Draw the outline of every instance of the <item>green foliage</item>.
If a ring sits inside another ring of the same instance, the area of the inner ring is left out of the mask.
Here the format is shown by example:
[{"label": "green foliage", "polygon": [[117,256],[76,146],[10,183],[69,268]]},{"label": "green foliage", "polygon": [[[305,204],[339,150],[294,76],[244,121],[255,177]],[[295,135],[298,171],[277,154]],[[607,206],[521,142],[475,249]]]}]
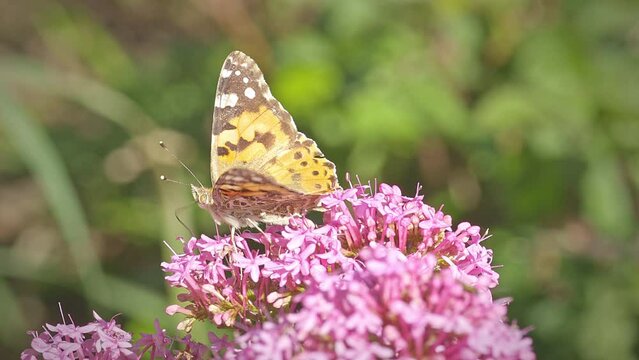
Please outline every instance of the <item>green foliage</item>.
[{"label": "green foliage", "polygon": [[28,342],[23,330],[58,320],[57,301],[81,323],[95,307],[105,318],[120,312],[134,329],[149,329],[156,315],[167,328],[171,320],[161,310],[175,295],[163,287],[158,263],[170,255],[162,240],[179,249],[175,235],[190,236],[175,218],[175,213],[196,232],[215,233],[207,214],[190,205],[189,188],[157,181],[160,174],[186,182],[194,182],[156,143],[163,139],[204,182],[208,182],[209,131],[215,85],[224,56],[238,48],[258,59],[275,94],[293,115],[300,129],[316,140],[344,178],[345,173],[398,184],[409,194],[421,182],[428,202],[434,206],[445,205],[457,222],[467,220],[492,230],[487,246],[493,248],[502,278],[496,296],[512,296],[511,316],[523,326],[531,326],[539,358],[629,359],[638,357],[639,285],[636,244],[639,233],[639,34],[636,18],[639,4],[633,1],[408,1],[242,2],[231,12],[220,2],[39,2],[15,2],[0,14],[0,140],[0,298],[12,318],[0,325],[0,353],[16,354]]}]

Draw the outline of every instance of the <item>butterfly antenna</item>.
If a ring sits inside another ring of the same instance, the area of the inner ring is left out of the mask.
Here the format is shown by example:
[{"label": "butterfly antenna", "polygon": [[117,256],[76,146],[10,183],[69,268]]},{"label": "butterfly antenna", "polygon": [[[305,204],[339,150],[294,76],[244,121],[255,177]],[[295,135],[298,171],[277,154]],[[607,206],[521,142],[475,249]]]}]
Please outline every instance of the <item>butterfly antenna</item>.
[{"label": "butterfly antenna", "polygon": [[174,183],[182,185],[189,186],[189,184],[168,178],[164,175],[160,175],[160,180],[163,181]]},{"label": "butterfly antenna", "polygon": [[197,177],[191,170],[191,169],[184,164],[173,152],[171,152],[163,141],[159,141],[159,145],[166,151],[177,161],[181,164],[181,166],[185,168],[193,177],[201,187],[205,187],[202,183]]}]

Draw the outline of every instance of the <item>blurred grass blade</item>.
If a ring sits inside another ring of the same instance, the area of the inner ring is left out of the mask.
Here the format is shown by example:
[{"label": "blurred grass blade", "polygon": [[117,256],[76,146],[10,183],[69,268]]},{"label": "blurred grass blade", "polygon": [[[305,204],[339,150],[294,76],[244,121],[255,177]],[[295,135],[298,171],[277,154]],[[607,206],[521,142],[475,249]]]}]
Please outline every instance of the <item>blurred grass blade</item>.
[{"label": "blurred grass blade", "polygon": [[[22,331],[27,327],[26,323],[19,305],[20,303],[10,288],[4,280],[0,278],[0,304],[2,304],[3,319],[0,323],[0,340],[6,345],[10,345],[15,342],[21,340],[24,336]],[[17,328],[21,331],[16,331]]]},{"label": "blurred grass blade", "polygon": [[[159,296],[148,291],[133,288],[139,285],[129,284],[125,281],[104,276],[95,250],[90,241],[90,234],[86,220],[71,180],[65,169],[64,164],[54,145],[40,124],[31,117],[21,105],[14,101],[7,91],[0,87],[0,117],[6,133],[39,184],[63,236],[68,245],[86,296],[93,303],[121,311],[126,309],[130,311],[129,315],[141,318],[152,319],[162,308]],[[146,306],[130,306],[138,303]]]},{"label": "blurred grass blade", "polygon": [[51,210],[70,249],[79,275],[86,287],[91,287],[87,282],[91,276],[101,276],[101,271],[97,258],[95,250],[90,242],[90,235],[83,212],[78,199],[73,189],[72,182],[65,170],[64,164],[55,147],[43,129],[7,92],[0,88],[0,113],[4,128],[10,140],[29,168],[42,190],[47,200]]}]

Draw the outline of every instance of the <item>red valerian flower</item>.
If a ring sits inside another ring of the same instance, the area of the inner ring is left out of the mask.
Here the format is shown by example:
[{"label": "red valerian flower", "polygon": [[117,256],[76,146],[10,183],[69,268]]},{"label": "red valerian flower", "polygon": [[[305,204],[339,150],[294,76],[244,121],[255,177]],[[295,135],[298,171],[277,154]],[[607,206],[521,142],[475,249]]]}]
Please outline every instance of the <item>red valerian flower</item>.
[{"label": "red valerian flower", "polygon": [[487,236],[479,227],[463,221],[455,226],[450,216],[424,203],[422,196],[404,196],[397,186],[382,184],[376,189],[362,185],[323,196],[319,202],[325,211],[322,225],[300,216],[292,217],[287,226],[268,226],[264,231],[209,237],[205,235],[182,242],[182,253],[174,253],[170,261],[161,264],[168,285],[183,290],[176,303],[165,308],[168,315],[181,314],[186,317],[177,327],[188,332],[199,321],[235,331],[235,338],[220,337],[210,332],[208,346],[192,340],[190,336],[170,337],[156,320],[154,334],[144,334],[133,347],[130,336],[112,320],[107,322],[94,313],[95,321],[81,327],[71,324],[47,325],[42,333],[33,333],[32,347],[21,354],[23,359],[83,358],[94,359],[184,359],[221,358],[257,359],[261,358],[364,359],[390,358],[467,359],[535,359],[528,331],[507,322],[507,299],[493,301],[491,291],[498,283],[499,276],[492,267],[492,250],[482,245]]},{"label": "red valerian flower", "polygon": [[237,338],[235,351],[226,353],[228,359],[284,358],[289,359],[301,356],[322,359],[368,359],[391,358],[467,359],[535,359],[530,340],[526,335],[527,331],[506,323],[506,307],[504,302],[493,302],[459,280],[450,269],[437,270],[436,256],[407,257],[395,248],[377,245],[362,249],[360,256],[364,266],[359,270],[332,275],[310,283],[308,289],[294,298],[296,311],[285,314],[280,318],[255,327]]},{"label": "red valerian flower", "polygon": [[323,197],[319,203],[325,208],[324,225],[317,225],[304,217],[293,217],[287,226],[270,226],[263,232],[211,237],[192,238],[184,244],[183,254],[175,254],[170,262],[162,264],[164,271],[170,274],[165,278],[171,286],[185,289],[178,299],[189,304],[185,306],[172,305],[167,308],[169,314],[181,313],[188,316],[181,328],[188,329],[194,320],[209,320],[218,325],[230,327],[251,326],[266,320],[279,309],[285,309],[294,295],[304,291],[310,278],[338,271],[348,271],[360,268],[358,253],[372,243],[395,247],[408,256],[436,256],[438,268],[451,268],[456,277],[490,297],[490,289],[498,285],[498,275],[491,267],[492,251],[480,244],[485,238],[478,227],[463,222],[453,229],[451,217],[423,203],[423,196],[408,197],[402,195],[398,187],[381,183],[377,192],[372,194],[367,186],[358,186],[345,190],[339,190]]},{"label": "red valerian flower", "polygon": [[25,360],[46,359],[137,359],[132,350],[131,335],[120,328],[113,318],[109,321],[104,320],[94,311],[95,320],[84,326],[76,326],[73,322],[66,324],[63,316],[63,323],[55,325],[46,324],[43,332],[30,332],[34,337],[31,343],[31,348],[22,352],[21,359]]}]

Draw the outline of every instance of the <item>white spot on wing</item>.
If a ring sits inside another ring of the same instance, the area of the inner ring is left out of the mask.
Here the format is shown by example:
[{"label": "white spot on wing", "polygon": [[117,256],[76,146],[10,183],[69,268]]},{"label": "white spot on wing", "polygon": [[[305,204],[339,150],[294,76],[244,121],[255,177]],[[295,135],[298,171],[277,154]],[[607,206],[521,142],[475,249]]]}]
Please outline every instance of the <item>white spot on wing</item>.
[{"label": "white spot on wing", "polygon": [[244,76],[243,81],[246,85],[249,81],[250,80],[246,77],[245,78]]},{"label": "white spot on wing", "polygon": [[216,99],[215,106],[221,108],[229,107],[233,107],[236,105],[239,98],[237,94],[233,93],[228,93],[230,94],[217,94]]},{"label": "white spot on wing", "polygon": [[255,92],[252,87],[247,87],[244,92],[244,94],[247,98],[251,99],[255,98],[256,93]]},{"label": "white spot on wing", "polygon": [[235,73],[236,76],[238,76],[242,73],[238,70],[236,70]]},{"label": "white spot on wing", "polygon": [[221,72],[221,77],[223,78],[227,78],[231,75],[232,71],[230,70],[229,70],[223,68]]}]

